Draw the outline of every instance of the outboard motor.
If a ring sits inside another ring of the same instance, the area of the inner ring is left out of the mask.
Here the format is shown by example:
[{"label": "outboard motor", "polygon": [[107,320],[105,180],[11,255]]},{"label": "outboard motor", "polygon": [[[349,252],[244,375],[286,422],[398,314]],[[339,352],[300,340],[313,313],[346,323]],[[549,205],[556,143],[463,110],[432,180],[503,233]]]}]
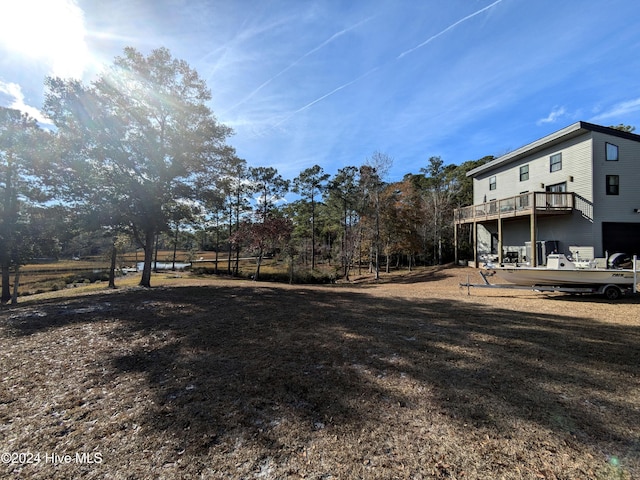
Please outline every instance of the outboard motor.
[{"label": "outboard motor", "polygon": [[633,264],[633,260],[631,255],[624,253],[613,253],[608,259],[607,268],[612,269],[627,269],[632,268]]}]

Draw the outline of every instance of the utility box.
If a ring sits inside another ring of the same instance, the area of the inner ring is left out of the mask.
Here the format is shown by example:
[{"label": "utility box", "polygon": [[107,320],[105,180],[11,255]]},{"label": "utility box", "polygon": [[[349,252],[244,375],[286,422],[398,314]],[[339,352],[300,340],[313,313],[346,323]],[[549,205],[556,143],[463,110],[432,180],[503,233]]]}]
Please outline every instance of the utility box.
[{"label": "utility box", "polygon": [[[538,265],[546,265],[547,261],[547,256],[552,253],[559,253],[559,248],[560,242],[556,240],[548,240],[544,241],[536,241],[536,256]],[[531,242],[525,242],[525,245],[527,261],[531,262],[532,255],[531,246]]]}]

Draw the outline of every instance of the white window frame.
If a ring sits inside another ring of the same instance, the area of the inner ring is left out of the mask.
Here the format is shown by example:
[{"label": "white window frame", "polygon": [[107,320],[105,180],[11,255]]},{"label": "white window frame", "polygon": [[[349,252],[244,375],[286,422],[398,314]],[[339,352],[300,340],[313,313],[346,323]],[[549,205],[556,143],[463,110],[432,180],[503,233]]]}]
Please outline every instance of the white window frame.
[{"label": "white window frame", "polygon": [[550,172],[562,171],[562,153],[557,153],[555,154],[550,156]]}]

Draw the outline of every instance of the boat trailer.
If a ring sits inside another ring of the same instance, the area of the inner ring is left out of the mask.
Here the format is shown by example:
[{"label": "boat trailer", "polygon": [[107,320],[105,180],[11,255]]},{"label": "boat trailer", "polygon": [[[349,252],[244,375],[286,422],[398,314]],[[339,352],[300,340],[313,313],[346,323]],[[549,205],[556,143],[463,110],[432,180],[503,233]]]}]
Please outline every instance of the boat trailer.
[{"label": "boat trailer", "polygon": [[461,283],[459,287],[467,287],[467,295],[470,295],[470,288],[481,288],[522,290],[526,290],[540,292],[558,292],[574,294],[597,294],[602,295],[608,300],[614,301],[619,299],[624,294],[637,293],[637,277],[632,285],[605,284],[599,285],[531,285],[531,286],[511,284],[494,284],[489,281],[490,276],[495,275],[495,271],[478,271],[483,280],[483,284],[471,284],[467,275],[467,283]]}]

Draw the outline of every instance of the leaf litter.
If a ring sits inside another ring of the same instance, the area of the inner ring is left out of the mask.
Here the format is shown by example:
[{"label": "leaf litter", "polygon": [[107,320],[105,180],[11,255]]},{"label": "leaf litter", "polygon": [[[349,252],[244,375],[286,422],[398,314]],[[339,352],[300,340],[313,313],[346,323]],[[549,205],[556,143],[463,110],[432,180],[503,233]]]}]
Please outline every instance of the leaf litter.
[{"label": "leaf litter", "polygon": [[469,269],[429,269],[384,277],[382,283],[361,279],[351,284],[300,287],[243,281],[182,278],[180,284],[148,290],[137,289],[15,306],[0,310],[0,453],[29,452],[44,455],[100,454],[101,463],[1,463],[0,476],[32,478],[310,478],[412,478],[503,479],[634,478],[640,474],[640,328],[635,297],[612,304],[598,298],[495,291],[468,294],[459,288]]}]

